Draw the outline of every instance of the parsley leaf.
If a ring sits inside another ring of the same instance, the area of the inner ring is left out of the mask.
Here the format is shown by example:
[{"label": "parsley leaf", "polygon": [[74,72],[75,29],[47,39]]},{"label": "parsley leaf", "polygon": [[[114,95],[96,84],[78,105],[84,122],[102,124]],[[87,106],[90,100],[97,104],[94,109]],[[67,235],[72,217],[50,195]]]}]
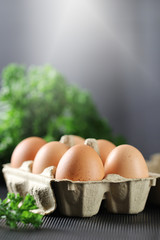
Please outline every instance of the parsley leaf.
[{"label": "parsley leaf", "polygon": [[37,214],[34,213],[30,211],[38,208],[34,199],[30,194],[27,194],[24,199],[20,195],[20,194],[15,195],[14,193],[8,193],[6,199],[3,200],[3,202],[0,198],[0,219],[6,219],[6,224],[11,228],[17,228],[17,223],[20,222],[24,224],[24,225],[28,224],[32,224],[35,228],[38,228],[42,223],[42,219],[43,215]]}]

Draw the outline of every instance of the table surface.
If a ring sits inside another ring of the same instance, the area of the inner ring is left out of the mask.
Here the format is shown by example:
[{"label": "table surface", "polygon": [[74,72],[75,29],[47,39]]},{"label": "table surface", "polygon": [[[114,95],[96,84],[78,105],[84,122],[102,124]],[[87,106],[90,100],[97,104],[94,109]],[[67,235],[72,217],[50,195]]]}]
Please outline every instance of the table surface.
[{"label": "table surface", "polygon": [[[35,229],[31,226],[27,226],[25,227],[21,224],[18,225],[18,230],[10,230],[5,224],[5,220],[0,220],[0,239],[9,240],[9,239],[14,240],[14,239],[29,240],[36,239],[40,240],[42,239],[46,240],[48,239],[65,240],[72,239],[76,240],[83,239],[123,239],[160,239],[160,207],[153,206],[147,205],[144,211],[136,215],[112,214],[107,212],[105,209],[101,208],[99,214],[90,218],[66,217],[59,214],[58,209],[52,214],[48,216],[43,217],[43,224],[39,229]],[[6,197],[7,191],[6,187],[3,184],[0,188],[0,198],[3,199]]]}]

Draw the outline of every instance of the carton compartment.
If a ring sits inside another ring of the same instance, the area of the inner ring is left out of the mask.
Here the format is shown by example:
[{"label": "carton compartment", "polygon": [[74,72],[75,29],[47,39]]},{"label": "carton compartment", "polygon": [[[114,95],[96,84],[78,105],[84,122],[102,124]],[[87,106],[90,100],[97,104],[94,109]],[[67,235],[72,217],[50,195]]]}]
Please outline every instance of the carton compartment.
[{"label": "carton compartment", "polygon": [[19,193],[24,196],[28,193],[34,196],[39,209],[36,211],[42,214],[49,214],[55,210],[57,205],[60,212],[64,215],[69,216],[90,217],[98,213],[102,202],[107,211],[112,213],[135,214],[143,211],[151,186],[155,186],[157,177],[155,174],[150,174],[150,178],[140,179],[127,179],[115,174],[111,174],[101,181],[79,182],[80,181],[75,182],[67,180],[63,180],[59,181],[54,179],[55,168],[53,167],[46,168],[41,175],[31,173],[32,161],[28,161],[23,163],[21,167],[17,169],[10,167],[10,163],[3,166],[3,172],[8,190],[10,192]]},{"label": "carton compartment", "polygon": [[108,183],[106,186],[106,183],[102,182],[74,182],[66,180],[60,181],[56,181],[56,180],[52,182],[53,190],[54,188],[56,198],[59,211],[64,215],[70,216],[89,217],[90,217],[98,213],[105,192],[108,191]]},{"label": "carton compartment", "polygon": [[140,212],[144,209],[150,189],[150,187],[155,185],[155,181],[152,181],[152,178],[148,178],[143,180],[142,179],[138,180],[132,180],[124,182],[110,183],[110,190],[107,194],[106,199],[104,202],[106,209],[110,212],[115,213],[132,214],[136,214]]},{"label": "carton compartment", "polygon": [[32,161],[27,161],[27,162],[23,164],[20,168],[12,168],[11,169],[10,164],[5,164],[2,171],[3,171],[4,176],[6,183],[8,191],[8,192],[12,192],[16,194],[20,193],[21,196],[25,196],[29,192],[34,198],[38,207],[38,209],[33,211],[44,215],[45,215],[50,213],[54,211],[56,207],[56,202],[54,194],[51,187],[51,178],[44,175],[43,174],[39,175],[33,174],[31,173]]}]

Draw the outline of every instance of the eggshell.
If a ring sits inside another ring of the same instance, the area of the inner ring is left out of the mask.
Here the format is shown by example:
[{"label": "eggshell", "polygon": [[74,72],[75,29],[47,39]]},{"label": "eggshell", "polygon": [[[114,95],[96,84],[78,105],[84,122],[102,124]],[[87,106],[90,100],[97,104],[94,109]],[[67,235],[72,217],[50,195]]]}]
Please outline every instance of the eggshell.
[{"label": "eggshell", "polygon": [[60,140],[60,142],[65,144],[69,147],[71,147],[78,144],[83,144],[85,140],[85,139],[79,136],[73,135],[63,135]]},{"label": "eggshell", "polygon": [[79,136],[74,135],[70,135],[72,136],[74,141],[74,145],[81,144],[83,144],[85,140],[85,139]]},{"label": "eggshell", "polygon": [[34,160],[36,154],[41,147],[45,144],[46,144],[46,141],[39,137],[30,137],[23,140],[17,145],[12,154],[11,159],[11,167],[17,168],[21,166],[24,161],[30,160]]},{"label": "eggshell", "polygon": [[64,144],[60,142],[56,141],[54,141],[46,144],[38,151],[35,157],[33,164],[32,172],[36,174],[38,174],[42,173],[44,169],[48,167],[53,166],[57,167],[59,161],[63,155],[68,149],[68,147]]},{"label": "eggshell", "polygon": [[103,179],[104,175],[104,169],[103,164],[99,156],[96,152],[95,150],[88,146],[86,145],[80,144],[72,147],[65,153],[59,162],[58,166],[57,167],[56,174],[55,178],[59,180],[64,179],[68,179],[74,181],[98,181]]},{"label": "eggshell", "polygon": [[149,176],[148,169],[147,165],[143,156],[139,150],[133,146],[124,144],[125,145],[121,145],[113,149],[108,156],[107,160],[105,164],[105,175],[112,174],[118,174],[123,177],[128,178],[146,178]]},{"label": "eggshell", "polygon": [[98,139],[100,140],[97,140],[99,151],[100,156],[102,160],[102,161],[104,165],[109,154],[116,146],[116,145],[111,142],[107,140],[102,139]]}]

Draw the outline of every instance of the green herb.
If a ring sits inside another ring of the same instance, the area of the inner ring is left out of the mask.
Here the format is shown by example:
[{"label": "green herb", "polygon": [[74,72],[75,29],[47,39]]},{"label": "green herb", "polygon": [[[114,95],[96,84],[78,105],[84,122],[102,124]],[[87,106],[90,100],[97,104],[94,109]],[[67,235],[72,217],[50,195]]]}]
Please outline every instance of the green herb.
[{"label": "green herb", "polygon": [[6,224],[11,228],[17,228],[17,223],[20,222],[26,225],[30,223],[36,228],[40,226],[42,222],[42,218],[43,216],[39,214],[36,214],[30,211],[31,210],[37,209],[37,207],[34,198],[29,194],[26,195],[24,199],[18,194],[16,195],[13,193],[8,193],[6,199],[2,201],[0,198],[0,218],[6,219]]},{"label": "green herb", "polygon": [[123,137],[115,136],[112,131],[112,129],[106,119],[101,118],[89,92],[82,90],[75,86],[68,83],[61,74],[56,71],[51,65],[40,66],[33,66],[27,69],[25,66],[16,64],[10,64],[3,70],[2,75],[0,93],[0,169],[3,163],[9,162],[12,152],[18,143],[28,136],[40,136],[48,141],[59,140],[62,135],[67,134],[73,134],[81,136],[85,138],[102,138],[107,139],[113,142],[117,145],[124,143],[125,141]]}]

